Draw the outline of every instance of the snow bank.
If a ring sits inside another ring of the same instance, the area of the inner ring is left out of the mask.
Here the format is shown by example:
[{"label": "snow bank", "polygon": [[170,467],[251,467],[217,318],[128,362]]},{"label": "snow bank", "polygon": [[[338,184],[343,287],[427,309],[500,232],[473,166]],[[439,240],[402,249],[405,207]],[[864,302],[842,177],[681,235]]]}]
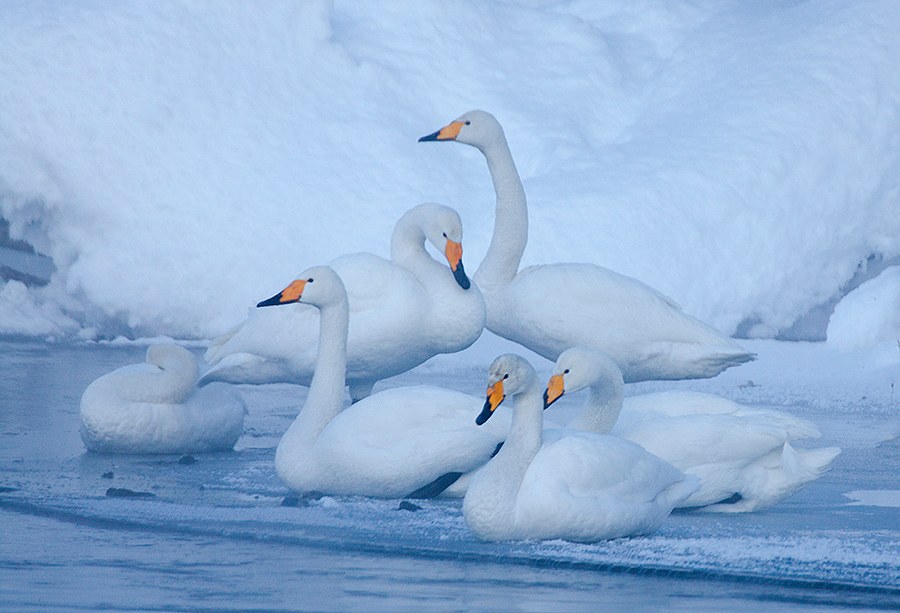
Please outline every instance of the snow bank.
[{"label": "snow bank", "polygon": [[843,349],[851,350],[875,345],[881,342],[894,340],[900,345],[900,265],[887,268],[876,277],[862,284],[843,298],[836,306],[828,324],[827,333],[827,342]]},{"label": "snow bank", "polygon": [[0,215],[9,221],[11,238],[26,240],[53,259],[56,269],[47,288],[26,290],[7,282],[0,304],[0,332],[39,335],[212,337],[243,318],[248,307],[283,286],[297,271],[345,252],[367,250],[386,256],[391,228],[402,212],[422,201],[437,200],[458,208],[466,225],[465,264],[473,271],[487,247],[493,222],[493,194],[485,165],[477,151],[452,145],[417,144],[415,140],[472,107],[490,110],[503,122],[529,196],[532,225],[524,263],[589,260],[641,279],[679,301],[688,311],[727,332],[770,337],[837,293],[866,257],[900,258],[900,36],[900,4],[886,1],[796,3],[590,2],[303,2],[113,3],[91,0],[78,3],[4,2],[0,12]]}]

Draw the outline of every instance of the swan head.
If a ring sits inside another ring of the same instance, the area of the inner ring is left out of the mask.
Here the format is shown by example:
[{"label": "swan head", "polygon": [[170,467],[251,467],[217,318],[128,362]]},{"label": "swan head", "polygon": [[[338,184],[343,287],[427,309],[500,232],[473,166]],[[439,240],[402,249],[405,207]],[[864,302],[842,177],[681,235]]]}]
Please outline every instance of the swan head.
[{"label": "swan head", "polygon": [[466,274],[462,261],[462,223],[458,213],[453,209],[447,206],[435,203],[426,203],[415,207],[423,213],[421,227],[426,238],[435,248],[443,253],[445,257],[457,283],[465,290],[469,289],[471,285],[470,281]]},{"label": "swan head", "polygon": [[323,307],[347,302],[347,296],[345,288],[340,278],[334,270],[327,266],[314,266],[306,270],[278,294],[258,303],[257,307],[282,305],[300,302],[318,307]]},{"label": "swan head", "polygon": [[418,142],[439,141],[454,141],[474,146],[483,151],[485,146],[494,142],[505,142],[505,136],[501,125],[493,115],[485,111],[479,110],[472,110],[462,115],[439,130],[433,133],[420,138]]},{"label": "swan head", "polygon": [[546,409],[566,393],[573,393],[599,383],[607,384],[620,390],[624,385],[623,375],[620,368],[604,353],[598,350],[579,347],[573,347],[562,352],[557,359],[555,366],[544,393],[544,408]]},{"label": "swan head", "polygon": [[489,367],[488,387],[486,394],[486,400],[482,411],[476,419],[476,424],[481,425],[487,421],[508,395],[516,395],[535,383],[536,375],[534,369],[528,361],[516,354],[503,354],[495,359]]}]

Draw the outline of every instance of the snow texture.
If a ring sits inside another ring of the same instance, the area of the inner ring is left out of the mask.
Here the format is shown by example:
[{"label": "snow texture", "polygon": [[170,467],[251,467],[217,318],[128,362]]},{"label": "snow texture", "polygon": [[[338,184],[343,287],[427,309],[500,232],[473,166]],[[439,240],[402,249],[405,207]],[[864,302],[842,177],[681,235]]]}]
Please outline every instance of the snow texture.
[{"label": "snow texture", "polygon": [[[836,299],[867,259],[900,262],[900,36],[900,4],[890,0],[799,2],[483,2],[471,0],[375,3],[336,1],[75,3],[12,0],[0,7],[0,211],[11,241],[26,241],[56,267],[47,286],[0,280],[0,333],[53,338],[169,337],[210,339],[244,318],[246,309],[283,286],[300,270],[351,251],[387,254],[390,229],[403,211],[425,200],[457,207],[464,221],[467,266],[473,271],[486,250],[493,224],[493,194],[485,165],[476,150],[415,142],[470,108],[484,108],[503,122],[529,197],[531,232],[523,264],[587,260],[637,278],[677,300],[690,313],[730,334],[775,338],[816,307]],[[843,329],[841,346],[871,343],[870,329]],[[825,337],[823,323],[805,337]]]}]

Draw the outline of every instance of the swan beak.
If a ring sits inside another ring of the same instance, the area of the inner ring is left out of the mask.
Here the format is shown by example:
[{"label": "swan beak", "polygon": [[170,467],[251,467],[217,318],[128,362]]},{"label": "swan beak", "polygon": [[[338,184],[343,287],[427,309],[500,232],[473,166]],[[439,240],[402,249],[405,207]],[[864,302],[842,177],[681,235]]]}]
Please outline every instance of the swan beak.
[{"label": "swan beak", "polygon": [[258,303],[256,307],[261,307],[294,303],[299,301],[306,284],[307,280],[295,280],[286,288],[274,296]]},{"label": "swan beak", "polygon": [[455,140],[464,124],[462,121],[454,121],[449,124],[438,131],[428,135],[419,138],[419,142],[436,141],[451,140]]},{"label": "swan beak", "polygon": [[491,416],[496,409],[503,401],[505,397],[502,380],[488,387],[487,392],[487,397],[483,409],[476,419],[476,425],[483,425]]},{"label": "swan beak", "polygon": [[552,376],[549,381],[546,389],[544,393],[544,409],[546,409],[565,394],[565,387],[563,375],[556,374]]},{"label": "swan beak", "polygon": [[462,289],[466,290],[470,288],[470,281],[466,274],[461,260],[462,254],[462,244],[448,239],[445,248],[445,256],[454,274],[455,279]]}]

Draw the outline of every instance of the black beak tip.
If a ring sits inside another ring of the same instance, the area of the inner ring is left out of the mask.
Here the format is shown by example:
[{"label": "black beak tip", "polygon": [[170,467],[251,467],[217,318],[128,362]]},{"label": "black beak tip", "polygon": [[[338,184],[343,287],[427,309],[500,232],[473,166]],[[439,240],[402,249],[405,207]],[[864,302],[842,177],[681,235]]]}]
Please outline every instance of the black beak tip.
[{"label": "black beak tip", "polygon": [[262,307],[279,305],[282,302],[280,302],[282,294],[280,293],[268,299],[262,301],[257,304],[257,308]]},{"label": "black beak tip", "polygon": [[548,392],[546,389],[543,394],[543,407],[545,411],[550,405],[548,401]]},{"label": "black beak tip", "polygon": [[419,142],[437,141],[440,131],[437,131],[433,133],[419,138],[418,141]]},{"label": "black beak tip", "polygon": [[491,416],[493,412],[492,412],[489,400],[486,400],[481,413],[477,416],[475,421],[478,426],[483,425]]},{"label": "black beak tip", "polygon": [[454,277],[458,284],[462,289],[467,290],[471,287],[471,283],[465,272],[462,261],[457,264],[456,270],[453,271]]}]

